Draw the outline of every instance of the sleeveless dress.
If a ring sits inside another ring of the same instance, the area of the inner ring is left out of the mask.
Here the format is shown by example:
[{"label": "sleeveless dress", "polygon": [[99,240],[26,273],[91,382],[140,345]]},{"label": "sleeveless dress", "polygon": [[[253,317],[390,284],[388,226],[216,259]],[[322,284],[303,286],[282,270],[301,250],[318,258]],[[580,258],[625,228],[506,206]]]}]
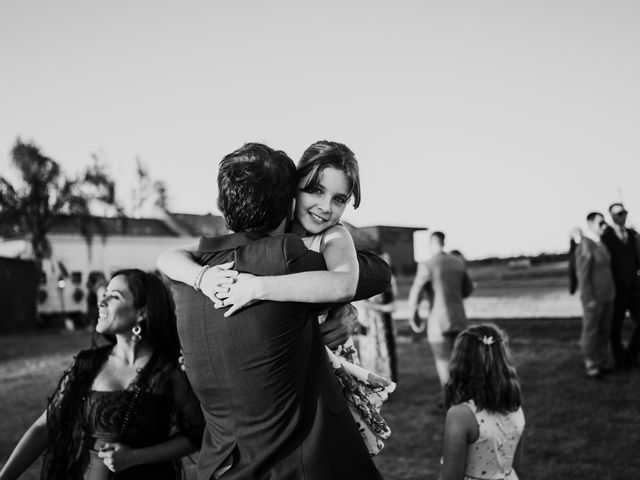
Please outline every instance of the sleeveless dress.
[{"label": "sleeveless dress", "polygon": [[478,410],[473,400],[464,403],[475,415],[479,431],[479,438],[473,443],[468,445],[464,480],[518,480],[518,476],[512,466],[516,448],[524,430],[525,420],[521,407],[517,411],[504,414],[482,410]]},{"label": "sleeveless dress", "polygon": [[[381,451],[384,446],[384,441],[390,437],[391,431],[380,412],[382,405],[388,398],[389,394],[395,390],[397,384],[361,367],[353,339],[349,337],[347,341],[333,351],[325,346],[328,358],[336,376],[342,387],[349,408],[371,457],[375,455]],[[301,238],[308,249],[320,253],[324,237],[324,233],[314,235]],[[328,311],[319,314],[318,319],[319,323],[323,323],[328,317]]]}]

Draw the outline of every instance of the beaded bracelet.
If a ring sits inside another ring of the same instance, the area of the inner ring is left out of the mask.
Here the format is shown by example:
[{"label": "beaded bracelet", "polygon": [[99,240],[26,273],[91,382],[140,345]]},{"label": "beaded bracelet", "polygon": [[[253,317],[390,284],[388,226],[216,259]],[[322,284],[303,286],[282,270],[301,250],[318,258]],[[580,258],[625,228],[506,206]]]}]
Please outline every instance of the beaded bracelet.
[{"label": "beaded bracelet", "polygon": [[196,276],[194,280],[193,288],[197,291],[201,291],[200,286],[202,280],[204,275],[209,268],[211,268],[211,265],[204,265],[199,271]]}]

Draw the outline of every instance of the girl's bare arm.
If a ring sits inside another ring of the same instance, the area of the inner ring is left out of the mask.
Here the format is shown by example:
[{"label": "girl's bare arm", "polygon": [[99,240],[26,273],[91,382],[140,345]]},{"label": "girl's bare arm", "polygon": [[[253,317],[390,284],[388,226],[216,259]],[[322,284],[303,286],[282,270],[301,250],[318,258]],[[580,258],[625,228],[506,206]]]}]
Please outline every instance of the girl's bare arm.
[{"label": "girl's bare arm", "polygon": [[350,234],[344,227],[337,225],[327,230],[324,234],[324,244],[321,252],[324,257],[327,267],[327,271],[315,271],[296,273],[287,275],[258,277],[245,274],[239,275],[238,280],[230,286],[228,295],[219,295],[219,298],[224,298],[224,306],[233,306],[224,314],[227,316],[254,301],[267,300],[318,303],[345,302],[351,300],[355,294],[358,281],[359,269],[355,247]]}]

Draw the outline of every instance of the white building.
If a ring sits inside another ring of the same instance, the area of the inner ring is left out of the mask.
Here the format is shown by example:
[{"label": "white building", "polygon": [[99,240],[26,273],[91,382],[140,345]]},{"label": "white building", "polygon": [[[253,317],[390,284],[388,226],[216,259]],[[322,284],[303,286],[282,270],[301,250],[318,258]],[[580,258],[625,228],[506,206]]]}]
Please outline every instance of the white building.
[{"label": "white building", "polygon": [[[166,249],[196,243],[202,235],[216,236],[227,232],[223,217],[213,215],[171,214],[165,212],[158,218],[94,217],[95,221],[91,226],[92,240],[89,244],[80,233],[79,223],[72,217],[62,217],[50,231],[48,236],[52,252],[51,258],[43,261],[38,298],[38,312],[43,315],[62,314],[86,314],[87,282],[90,276],[102,274],[108,278],[111,272],[121,268],[138,268],[149,271],[156,270],[157,257]],[[0,257],[31,258],[29,240],[23,237],[0,238]]]}]

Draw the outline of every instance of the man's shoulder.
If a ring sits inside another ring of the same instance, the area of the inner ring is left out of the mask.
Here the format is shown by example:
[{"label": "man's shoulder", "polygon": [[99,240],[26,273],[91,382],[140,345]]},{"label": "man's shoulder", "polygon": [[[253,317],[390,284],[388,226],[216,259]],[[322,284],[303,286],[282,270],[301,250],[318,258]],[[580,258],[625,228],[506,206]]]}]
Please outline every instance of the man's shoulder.
[{"label": "man's shoulder", "polygon": [[432,256],[427,262],[427,266],[442,265],[442,264],[460,266],[458,265],[464,266],[465,264],[464,260],[452,254],[446,252],[442,252]]},{"label": "man's shoulder", "polygon": [[263,241],[271,241],[279,236],[276,235],[272,236],[259,232],[239,232],[216,236],[204,236],[200,238],[197,251],[203,253],[214,253],[234,249],[251,243]]},{"label": "man's shoulder", "polygon": [[[576,251],[579,256],[590,256],[598,249],[598,245],[594,239],[587,237],[589,236],[584,236],[581,240],[578,246]],[[601,241],[606,249],[606,244],[602,238]]]},{"label": "man's shoulder", "polygon": [[[596,243],[593,239],[588,236],[585,235],[581,240],[578,246],[578,249],[583,249],[581,250],[588,249],[592,249],[596,247]],[[604,238],[600,239],[603,240]]]},{"label": "man's shoulder", "polygon": [[259,248],[280,249],[284,252],[297,251],[305,252],[306,248],[302,240],[299,236],[289,233],[270,235],[257,232],[244,232],[242,233],[235,233],[214,237],[201,237],[199,242],[197,251],[195,252],[196,256],[201,256],[231,251],[246,248],[255,250]]},{"label": "man's shoulder", "polygon": [[[612,235],[615,236],[615,233],[612,227],[610,225],[608,226],[607,226],[603,232],[601,237],[603,241],[608,241],[611,237]],[[584,236],[583,239],[587,237],[585,236]]]},{"label": "man's shoulder", "polygon": [[297,234],[285,233],[284,234],[270,235],[246,243],[237,247],[239,249],[246,249],[267,248],[270,250],[280,251],[285,257],[295,253],[302,254],[308,250],[303,241]]},{"label": "man's shoulder", "polygon": [[267,236],[237,245],[233,250],[234,261],[236,262],[235,268],[241,271],[245,271],[259,275],[277,275],[289,273],[296,270],[295,266],[300,259],[313,255],[320,255],[309,251],[300,237],[294,234],[280,234]]},{"label": "man's shoulder", "polygon": [[435,264],[441,263],[443,258],[443,254],[441,253],[436,253],[438,254],[431,255],[424,263],[427,267],[431,266]]}]

